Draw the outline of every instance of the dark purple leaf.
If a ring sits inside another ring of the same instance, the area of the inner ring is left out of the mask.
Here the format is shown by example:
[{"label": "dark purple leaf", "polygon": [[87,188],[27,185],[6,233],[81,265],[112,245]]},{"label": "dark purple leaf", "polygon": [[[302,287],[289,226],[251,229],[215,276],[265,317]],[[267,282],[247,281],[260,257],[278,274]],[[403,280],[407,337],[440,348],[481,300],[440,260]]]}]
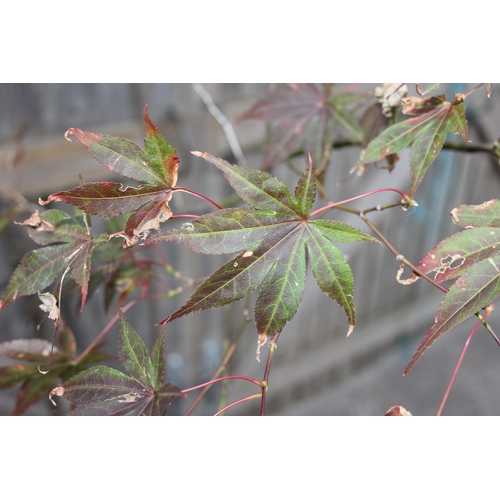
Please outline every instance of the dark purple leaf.
[{"label": "dark purple leaf", "polygon": [[300,149],[312,156],[314,165],[321,165],[328,160],[334,134],[337,129],[347,130],[350,136],[358,140],[362,140],[362,133],[358,123],[347,107],[355,99],[359,97],[348,94],[332,95],[332,84],[291,84],[286,88],[282,88],[270,93],[264,98],[256,102],[249,110],[239,117],[238,121],[255,119],[275,122],[269,143],[266,149],[263,161],[262,168],[266,169],[279,163]]}]

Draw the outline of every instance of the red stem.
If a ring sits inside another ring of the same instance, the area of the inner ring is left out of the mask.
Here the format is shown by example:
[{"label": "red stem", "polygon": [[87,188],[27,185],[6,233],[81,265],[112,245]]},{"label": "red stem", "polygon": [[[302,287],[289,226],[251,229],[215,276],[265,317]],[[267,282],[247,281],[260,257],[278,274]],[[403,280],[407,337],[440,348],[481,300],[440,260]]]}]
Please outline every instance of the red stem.
[{"label": "red stem", "polygon": [[225,380],[236,379],[245,380],[251,382],[260,387],[263,387],[263,383],[251,378],[246,377],[242,376],[225,376],[218,378],[214,379],[202,384],[179,391],[185,393],[207,386],[211,385],[217,382]]},{"label": "red stem", "polygon": [[[112,318],[105,327],[89,345],[78,357],[74,362],[74,364],[78,364],[86,355],[92,351],[92,350],[112,327],[120,317],[120,312],[117,312]],[[164,294],[156,294],[138,298],[131,301],[120,309],[121,312],[124,313],[133,306],[141,301],[146,300],[157,298],[164,298]]]},{"label": "red stem", "polygon": [[198,193],[187,188],[181,187],[176,187],[171,190],[173,191],[179,191],[189,193],[210,203],[220,210],[222,210],[222,207],[220,206],[212,200]]},{"label": "red stem", "polygon": [[168,266],[168,262],[164,255],[158,247],[158,245],[154,245],[153,247],[159,256],[163,264],[164,269],[165,268]]},{"label": "red stem", "polygon": [[454,371],[443,398],[439,408],[436,416],[441,416],[441,414],[447,399],[455,380],[462,362],[471,340],[475,333],[477,329],[486,318],[490,315],[495,306],[491,305],[486,308],[486,314],[482,318],[477,321],[467,339]]},{"label": "red stem", "polygon": [[217,416],[226,411],[226,410],[243,402],[251,400],[261,396],[261,395],[262,394],[258,393],[241,399],[227,405],[223,408],[214,414],[214,416]]}]

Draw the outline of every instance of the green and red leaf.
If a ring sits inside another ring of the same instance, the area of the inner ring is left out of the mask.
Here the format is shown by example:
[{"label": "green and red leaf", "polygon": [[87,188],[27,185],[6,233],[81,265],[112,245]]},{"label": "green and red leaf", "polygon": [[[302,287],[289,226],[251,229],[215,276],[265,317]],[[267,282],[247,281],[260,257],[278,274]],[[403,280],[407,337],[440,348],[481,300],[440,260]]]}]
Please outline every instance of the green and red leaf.
[{"label": "green and red leaf", "polygon": [[52,395],[61,396],[78,407],[69,415],[79,416],[136,415],[159,415],[159,409],[155,407],[154,395],[148,388],[132,377],[126,375],[118,370],[109,367],[97,366],[82,372],[52,391]]},{"label": "green and red leaf", "polygon": [[222,210],[196,219],[178,229],[171,230],[148,239],[147,244],[169,241],[181,244],[198,252],[215,254],[240,252],[240,254],[216,271],[198,287],[190,298],[183,306],[160,323],[166,323],[189,313],[222,306],[240,299],[260,287],[254,311],[258,333],[269,338],[279,332],[296,313],[304,291],[307,268],[307,254],[312,264],[313,273],[321,289],[345,310],[351,332],[355,322],[352,272],[333,242],[376,241],[375,239],[352,227],[337,221],[308,220],[316,192],[315,177],[311,159],[298,183],[294,198],[283,182],[268,173],[234,165],[205,153],[195,153],[219,168],[233,188],[252,207]]},{"label": "green and red leaf", "polygon": [[34,294],[46,288],[55,282],[62,282],[65,275],[69,272],[81,290],[81,308],[83,309],[87,297],[92,255],[94,249],[103,244],[107,240],[107,235],[101,235],[95,238],[91,236],[89,229],[83,224],[77,222],[67,214],[58,210],[50,210],[39,216],[38,211],[22,224],[28,226],[28,233],[32,239],[43,247],[29,252],[23,257],[10,279],[3,297],[0,301],[0,310],[21,296]]},{"label": "green and red leaf", "polygon": [[484,227],[480,228],[474,228],[454,234],[450,237],[445,239],[441,242],[421,260],[418,266],[418,270],[426,274],[435,272],[435,281],[440,282],[456,278],[466,271],[473,265],[480,261],[493,256],[499,253],[500,241],[500,228],[493,228]]},{"label": "green and red leaf", "polygon": [[127,416],[138,415],[160,415],[161,407],[167,407],[173,400],[186,396],[181,391],[169,383],[163,384],[163,376],[165,369],[164,344],[164,337],[163,332],[158,338],[153,349],[152,358],[148,353],[144,343],[121,313],[121,329],[118,344],[118,353],[121,364],[129,372],[130,376],[115,369],[103,366],[97,366],[81,372],[61,385],[53,389],[50,394],[51,400],[54,395],[63,397],[78,407],[69,415],[106,415]]},{"label": "green and red leaf", "polygon": [[452,328],[494,302],[500,295],[500,255],[498,254],[493,257],[489,257],[475,264],[459,277],[446,294],[441,304],[433,326],[427,333],[424,340],[417,350],[405,371],[405,375],[409,372],[426,349],[439,337]]},{"label": "green and red leaf", "polygon": [[145,183],[138,187],[124,187],[121,183],[107,182],[87,183],[69,190],[52,193],[46,201],[40,200],[42,205],[55,201],[61,201],[77,207],[86,213],[104,218],[113,217],[117,215],[131,213],[124,229],[125,247],[133,246],[153,229],[158,230],[161,223],[170,218],[172,213],[168,205],[177,181],[179,160],[173,148],[164,138],[149,117],[145,107],[144,111],[145,129],[145,150],[128,140],[111,136],[86,132],[73,128],[67,130],[67,137],[71,135],[84,145],[95,159],[107,169],[117,174]]},{"label": "green and red leaf", "polygon": [[500,228],[500,200],[494,199],[495,200],[490,200],[479,205],[460,205],[451,211],[452,218],[454,223],[463,228],[470,228],[487,227]]},{"label": "green and red leaf", "polygon": [[414,194],[428,168],[441,150],[448,132],[461,135],[466,142],[468,141],[467,122],[465,116],[465,106],[462,96],[457,95],[457,99],[452,103],[445,100],[444,96],[435,96],[423,99],[415,97],[403,99],[403,113],[409,115],[415,115],[415,117],[395,124],[387,128],[377,137],[371,141],[362,153],[357,165],[363,165],[374,162],[398,152],[411,145],[410,160],[411,179],[410,196]]},{"label": "green and red leaf", "polygon": [[456,278],[441,304],[433,326],[428,332],[405,372],[408,373],[425,350],[441,335],[495,301],[500,295],[500,200],[491,200],[480,205],[472,206],[460,205],[451,212],[454,223],[466,229],[443,240],[421,260],[417,268],[420,272],[426,274],[435,273],[434,280],[440,282]]},{"label": "green and red leaf", "polygon": [[[3,362],[0,368],[0,390],[9,388],[21,383],[17,395],[13,415],[21,415],[32,405],[48,395],[58,380],[64,381],[75,375],[93,363],[107,360],[111,358],[107,353],[98,350],[101,346],[97,346],[77,363],[75,359],[75,340],[73,334],[66,324],[62,323],[58,333],[58,346],[52,346],[51,342],[40,339],[19,339],[0,343],[0,356],[16,361],[11,364]],[[46,367],[51,364],[49,372],[42,372],[41,369]]]}]

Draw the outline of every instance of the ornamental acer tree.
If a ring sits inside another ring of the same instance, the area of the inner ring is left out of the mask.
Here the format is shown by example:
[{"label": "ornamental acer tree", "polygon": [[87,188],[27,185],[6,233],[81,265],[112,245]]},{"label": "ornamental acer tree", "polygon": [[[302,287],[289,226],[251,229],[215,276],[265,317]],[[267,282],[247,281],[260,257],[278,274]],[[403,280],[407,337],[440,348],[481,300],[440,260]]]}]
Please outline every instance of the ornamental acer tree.
[{"label": "ornamental acer tree", "polygon": [[[355,334],[354,274],[338,244],[353,243],[385,246],[402,263],[393,286],[411,285],[420,278],[445,293],[434,322],[422,336],[421,346],[408,361],[406,375],[439,337],[472,315],[478,318],[471,337],[482,324],[500,347],[500,341],[487,321],[500,294],[500,200],[492,199],[475,206],[459,205],[451,211],[452,220],[461,230],[443,239],[416,263],[404,258],[369,218],[370,212],[418,207],[414,197],[424,177],[442,150],[452,148],[464,152],[478,148],[500,159],[498,143],[475,145],[469,142],[466,108],[470,99],[494,99],[493,84],[479,84],[466,94],[442,95],[440,84],[414,84],[417,96],[406,97],[410,84],[389,84],[359,93],[354,86],[340,91],[334,84],[292,84],[279,87],[254,103],[237,121],[262,120],[270,125],[260,170],[236,164],[206,152],[192,151],[221,173],[221,182],[228,182],[235,195],[231,206],[177,184],[183,161],[143,108],[145,135],[143,148],[127,139],[71,128],[66,133],[67,140],[76,139],[101,166],[137,185],[106,181],[85,183],[38,200],[41,207],[20,223],[39,247],[24,254],[1,294],[0,310],[26,295],[39,295],[40,307],[54,323],[53,340],[29,339],[6,340],[0,343],[0,354],[11,361],[0,369],[0,389],[20,385],[13,414],[20,414],[43,397],[57,404],[61,397],[71,403],[70,415],[165,415],[171,402],[201,388],[186,414],[190,414],[212,385],[235,378],[257,386],[257,391],[248,397],[221,405],[216,415],[250,399],[261,399],[261,415],[265,415],[267,392],[273,390],[270,378],[273,357],[281,335],[286,335],[287,324],[300,310],[307,275],[309,271],[322,292],[345,312],[347,335]],[[165,325],[193,312],[222,307],[256,293],[252,317],[259,359],[264,345],[270,345],[261,381],[238,374],[223,374],[243,331],[236,332],[214,377],[195,387],[175,387],[166,377]],[[164,301],[197,284],[187,302],[158,323],[158,338],[151,353],[127,319],[127,312],[141,300],[147,300],[150,283],[157,279],[156,264],[182,279],[163,257],[159,263],[142,259],[137,251],[146,246],[158,248],[161,242],[186,247],[186,254],[229,255],[227,263],[205,278],[185,278],[179,287],[160,296]],[[359,159],[350,170],[355,178],[374,166],[391,170],[398,167],[399,153],[409,148],[408,192],[388,188],[362,193],[349,199],[330,200],[324,186],[324,175],[333,167],[332,152],[347,145],[358,147]],[[111,316],[109,323],[98,327],[89,346],[79,354],[75,339],[61,312],[61,303],[73,289],[80,294],[80,309],[85,315],[88,295],[101,286],[104,290],[104,306]],[[196,214],[174,213],[169,204],[179,190],[205,200],[207,212]],[[101,364],[109,360],[102,343],[112,324],[121,322],[117,354],[124,372]],[[272,171],[275,166],[293,160],[300,166],[294,193]],[[386,205],[366,205],[363,210],[352,209],[349,202],[385,192],[391,196]],[[339,210],[355,214],[367,227],[366,233],[335,218]],[[108,220],[108,232],[93,234],[92,217]],[[389,408],[387,415],[410,415],[419,409]],[[461,357],[439,410],[440,415],[461,362]],[[168,226],[176,217],[187,220],[179,227]],[[451,133],[459,136],[463,143],[447,142]],[[62,204],[73,207],[73,216],[59,208]],[[323,205],[313,211],[313,204],[319,196]],[[141,290],[141,298],[130,298],[135,289]],[[401,278],[405,268],[412,270],[408,279]]]}]

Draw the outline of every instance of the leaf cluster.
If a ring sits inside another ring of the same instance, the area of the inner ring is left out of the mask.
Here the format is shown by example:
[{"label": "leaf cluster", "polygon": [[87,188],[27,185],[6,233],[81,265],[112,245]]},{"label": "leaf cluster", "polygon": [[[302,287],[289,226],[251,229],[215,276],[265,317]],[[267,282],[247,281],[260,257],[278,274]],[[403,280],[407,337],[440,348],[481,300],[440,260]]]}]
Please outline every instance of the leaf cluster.
[{"label": "leaf cluster", "polygon": [[45,289],[54,283],[61,288],[65,275],[70,274],[81,290],[81,308],[83,309],[87,298],[92,256],[93,250],[107,241],[107,235],[102,234],[94,238],[90,233],[90,229],[84,218],[80,217],[76,220],[64,212],[57,210],[49,210],[40,215],[37,210],[29,219],[20,224],[27,226],[29,236],[42,247],[29,252],[23,257],[10,279],[3,297],[0,301],[0,310],[21,296],[34,294]]},{"label": "leaf cluster", "polygon": [[[59,330],[57,346],[52,346],[50,342],[42,339],[19,339],[0,343],[0,354],[11,361],[0,366],[0,389],[6,389],[21,384],[18,391],[13,415],[21,415],[32,405],[46,396],[59,379],[64,381],[72,377],[92,364],[112,359],[110,355],[100,350],[101,345],[97,345],[86,355],[81,359],[76,359],[76,343],[72,332],[66,324],[62,324]],[[46,367],[51,363],[51,368],[47,373],[41,370]]]},{"label": "leaf cluster", "polygon": [[68,415],[79,416],[136,416],[141,415],[158,416],[175,400],[186,396],[182,392],[170,383],[163,383],[165,368],[164,337],[163,332],[159,335],[150,357],[143,341],[127,321],[121,314],[121,329],[118,344],[118,354],[121,364],[130,375],[106,366],[97,366],[81,372],[54,389],[50,393],[51,401],[55,395],[63,397],[77,407]]},{"label": "leaf cluster", "polygon": [[453,222],[465,230],[444,239],[421,260],[417,268],[423,274],[435,273],[434,280],[439,283],[454,279],[456,280],[446,294],[440,306],[434,324],[426,334],[424,340],[417,350],[405,372],[409,372],[426,349],[444,333],[492,303],[500,296],[500,200],[494,199],[479,205],[460,205],[451,211]]},{"label": "leaf cluster", "polygon": [[411,145],[410,158],[411,181],[410,196],[414,194],[428,168],[442,149],[447,133],[460,134],[466,143],[468,140],[467,122],[465,116],[465,96],[457,94],[453,103],[446,101],[445,96],[434,96],[426,98],[410,97],[403,99],[403,114],[415,116],[397,123],[387,128],[369,143],[366,149],[362,151],[358,166],[377,161],[394,154]]},{"label": "leaf cluster", "polygon": [[[153,123],[144,107],[145,138],[143,148],[126,139],[69,128],[65,138],[75,137],[101,165],[113,173],[131,180],[139,186],[126,186],[119,182],[91,182],[51,194],[41,205],[61,201],[77,208],[75,218],[59,210],[37,211],[23,223],[31,237],[40,247],[24,255],[11,277],[0,303],[0,310],[22,296],[38,293],[44,309],[59,326],[59,302],[65,278],[70,277],[81,291],[81,309],[100,282],[105,282],[105,310],[117,297],[117,311],[138,286],[145,292],[154,276],[150,263],[136,259],[133,246],[172,242],[204,254],[234,254],[230,260],[207,278],[183,305],[159,323],[164,324],[191,313],[227,305],[257,291],[254,311],[259,347],[269,340],[274,344],[286,324],[295,316],[303,296],[309,266],[320,289],[343,309],[347,318],[349,336],[355,325],[353,272],[336,244],[378,240],[340,221],[320,219],[326,211],[313,209],[318,185],[327,166],[336,140],[345,133],[349,144],[363,147],[353,171],[363,172],[365,166],[386,159],[389,169],[394,168],[400,151],[410,146],[410,201],[427,171],[443,147],[447,134],[458,134],[468,143],[465,96],[457,93],[451,102],[442,95],[402,99],[402,114],[410,118],[399,120],[396,109],[382,117],[380,101],[368,107],[359,119],[356,114],[368,97],[347,92],[335,93],[332,84],[293,84],[273,91],[250,107],[238,120],[265,120],[273,123],[261,170],[235,165],[207,153],[193,152],[216,167],[247,206],[218,209],[161,234],[160,225],[174,216],[168,204],[176,190],[184,190],[207,200],[204,196],[177,186],[179,160],[174,149]],[[186,394],[163,380],[165,369],[164,334],[162,330],[150,356],[143,341],[122,314],[117,356],[128,374],[103,366],[87,367],[108,358],[96,345],[83,359],[77,358],[74,337],[63,321],[57,345],[38,339],[1,342],[0,353],[10,361],[0,368],[0,390],[21,383],[14,414],[21,414],[60,380],[62,384],[51,391],[51,396],[62,396],[75,406],[71,415],[160,415],[176,399]],[[465,230],[443,240],[422,259],[409,282],[415,281],[418,275],[434,274],[435,284],[455,279],[440,307],[434,323],[404,373],[408,373],[425,350],[442,334],[500,297],[500,201],[495,199],[477,206],[461,205],[452,211],[453,221]],[[293,194],[281,180],[265,171],[299,153],[306,153],[307,166],[300,176]],[[108,219],[124,216],[124,227],[113,234],[91,235],[90,215]],[[417,84],[417,92],[421,97],[438,89],[440,84]],[[49,364],[51,368],[44,376],[39,367]],[[114,236],[123,237],[123,244],[118,248]],[[493,86],[486,84],[488,98]]]},{"label": "leaf cluster", "polygon": [[174,150],[150,119],[145,107],[144,116],[146,133],[145,138],[145,151],[129,140],[106,135],[91,133],[72,128],[67,131],[66,137],[72,136],[82,143],[99,163],[112,172],[145,183],[138,187],[123,187],[122,183],[110,182],[99,182],[87,183],[69,190],[52,193],[46,201],[40,200],[42,206],[54,201],[61,201],[77,207],[87,214],[107,218],[123,214],[130,214],[124,229],[124,247],[131,247],[135,245],[153,229],[159,229],[160,224],[173,216],[168,204],[172,196],[173,189],[177,182],[179,158],[175,154]]}]

